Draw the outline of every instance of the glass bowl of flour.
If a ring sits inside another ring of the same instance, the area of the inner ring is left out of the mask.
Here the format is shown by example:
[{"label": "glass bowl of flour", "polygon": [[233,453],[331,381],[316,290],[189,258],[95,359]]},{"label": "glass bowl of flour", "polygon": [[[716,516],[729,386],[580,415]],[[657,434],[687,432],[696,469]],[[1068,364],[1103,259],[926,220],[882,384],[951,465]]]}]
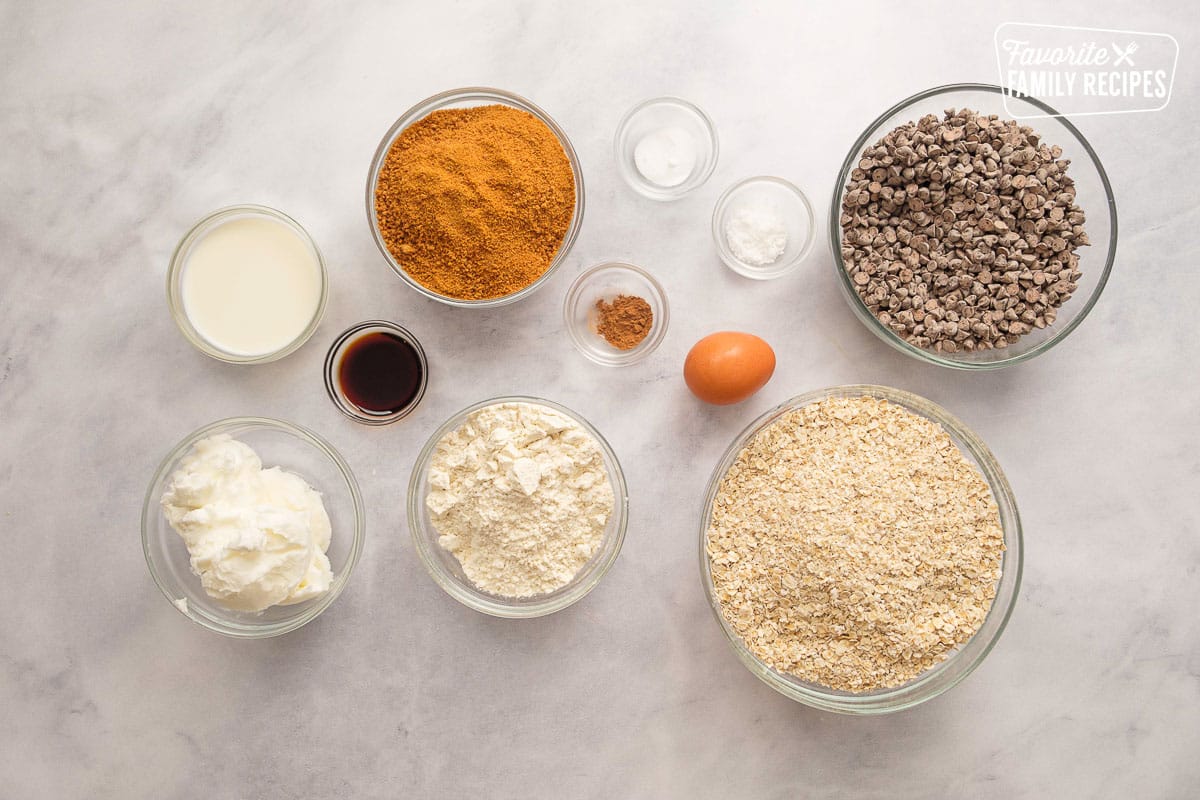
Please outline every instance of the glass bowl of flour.
[{"label": "glass bowl of flour", "polygon": [[564,406],[540,398],[511,396],[482,401],[458,412],[435,431],[419,455],[410,480],[406,511],[416,551],[435,582],[454,599],[480,612],[499,617],[528,618],[554,613],[578,601],[593,589],[617,559],[628,522],[628,494],[621,467],[611,447],[587,420]]}]

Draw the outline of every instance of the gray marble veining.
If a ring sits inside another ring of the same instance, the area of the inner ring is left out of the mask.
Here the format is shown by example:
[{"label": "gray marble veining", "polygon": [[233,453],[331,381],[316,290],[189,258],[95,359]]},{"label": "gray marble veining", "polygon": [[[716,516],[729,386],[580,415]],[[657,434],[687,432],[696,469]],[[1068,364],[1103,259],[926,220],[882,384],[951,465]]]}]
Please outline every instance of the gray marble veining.
[{"label": "gray marble veining", "polygon": [[[907,361],[862,329],[839,298],[823,241],[797,275],[760,285],[722,268],[707,233],[712,204],[723,187],[748,174],[779,173],[809,191],[823,220],[837,167],[853,137],[885,106],[928,85],[995,78],[991,31],[1003,20],[1046,20],[1044,3],[1010,7],[760,3],[208,3],[189,8],[140,0],[127,3],[0,3],[0,777],[0,797],[869,797],[1194,797],[1200,794],[1200,503],[1197,300],[1200,238],[1194,182],[1199,116],[1194,60],[1200,41],[1185,2],[1056,4],[1054,22],[1172,32],[1182,47],[1174,99],[1164,112],[1080,121],[1116,186],[1122,235],[1118,263],[1103,300],[1071,339],[1041,359],[997,374],[961,375]],[[846,382],[881,382],[924,394],[959,415],[991,445],[1012,480],[1026,528],[1026,578],[1012,623],[987,662],[963,684],[926,706],[885,718],[853,719],[811,711],[774,693],[738,665],[706,607],[696,568],[699,502],[711,468],[734,434],[763,410],[801,391]],[[341,449],[362,482],[369,514],[367,549],[348,589],[326,614],[302,630],[268,642],[231,642],[187,623],[154,589],[137,542],[140,501],[159,457],[192,428],[235,413],[274,415],[315,428]],[[631,484],[631,524],[623,554],[603,583],[579,605],[546,619],[518,623],[487,618],[453,603],[420,569],[401,512],[410,466],[425,437],[457,408],[503,392],[540,394],[580,410],[611,440]],[[364,177],[378,139],[404,108],[442,89],[468,84],[502,86],[542,104],[570,134],[584,164],[588,209],[581,237],[563,271],[526,302],[491,312],[460,312],[421,299],[392,275],[374,250],[363,214]],[[168,257],[179,236],[204,212],[236,201],[272,204],[301,220],[324,250],[332,275],[332,297],[322,328],[301,351],[273,365],[239,369],[200,356],[173,328],[162,288]],[[561,325],[560,304],[570,280],[588,265],[614,257],[645,265],[664,283],[674,314],[664,346],[637,367],[606,371],[575,354]],[[344,326],[373,316],[398,320],[421,337],[433,366],[428,395],[415,416],[382,430],[343,419],[324,395],[319,374],[325,347]],[[611,159],[611,133],[632,103],[669,92],[704,106],[720,129],[722,156],[711,182],[684,201],[656,205],[621,185]],[[723,326],[761,332],[779,351],[779,371],[765,390],[742,406],[713,410],[694,403],[679,378],[684,352],[698,336]]]}]

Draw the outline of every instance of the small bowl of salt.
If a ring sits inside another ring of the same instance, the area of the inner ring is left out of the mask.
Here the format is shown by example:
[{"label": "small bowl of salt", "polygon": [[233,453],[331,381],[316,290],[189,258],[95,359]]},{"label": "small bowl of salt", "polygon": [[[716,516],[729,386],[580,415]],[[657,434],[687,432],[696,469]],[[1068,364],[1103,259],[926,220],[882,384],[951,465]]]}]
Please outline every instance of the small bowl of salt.
[{"label": "small bowl of salt", "polygon": [[797,268],[811,250],[815,228],[814,215],[808,199],[800,189],[786,180],[770,176],[759,176],[743,180],[728,188],[717,201],[712,218],[712,232],[715,244],[722,261],[734,272],[752,279],[765,280],[780,277]]}]

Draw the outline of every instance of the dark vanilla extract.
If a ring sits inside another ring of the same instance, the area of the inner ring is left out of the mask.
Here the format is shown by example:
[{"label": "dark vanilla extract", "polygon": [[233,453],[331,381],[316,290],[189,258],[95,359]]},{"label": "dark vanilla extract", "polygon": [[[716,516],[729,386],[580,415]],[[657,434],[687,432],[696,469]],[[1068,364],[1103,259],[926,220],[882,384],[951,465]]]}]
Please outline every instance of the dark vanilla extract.
[{"label": "dark vanilla extract", "polygon": [[384,415],[401,411],[415,400],[422,384],[424,372],[420,357],[413,345],[397,335],[384,332],[370,332],[359,337],[348,344],[341,359],[337,375],[339,386],[347,401],[370,414]]}]

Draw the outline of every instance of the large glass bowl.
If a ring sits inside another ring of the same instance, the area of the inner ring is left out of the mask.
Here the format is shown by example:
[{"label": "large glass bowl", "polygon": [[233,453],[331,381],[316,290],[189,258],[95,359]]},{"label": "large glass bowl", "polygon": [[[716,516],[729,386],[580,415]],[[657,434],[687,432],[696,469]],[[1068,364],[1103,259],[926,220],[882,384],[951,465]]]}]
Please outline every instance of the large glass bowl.
[{"label": "large glass bowl", "polygon": [[[620,552],[628,521],[628,493],[622,470],[613,450],[599,432],[579,414],[563,406],[540,398],[523,396],[505,396],[479,402],[455,414],[434,432],[418,456],[409,483],[407,501],[407,516],[415,548],[423,564],[436,583],[453,598],[475,610],[498,617],[515,618],[532,618],[556,612],[580,600],[594,588],[611,567]],[[527,598],[514,598],[497,595],[481,590],[468,578],[454,554],[442,547],[425,501],[429,491],[428,472],[436,447],[443,437],[463,424],[469,415],[483,407],[512,402],[546,406],[572,419],[591,435],[600,446],[614,497],[614,504],[598,550],[568,584],[552,592]]]},{"label": "large glass bowl", "polygon": [[[527,297],[546,282],[567,257],[578,235],[584,214],[585,196],[582,168],[576,153],[564,130],[542,109],[518,95],[492,88],[471,87],[446,91],[426,99],[406,111],[385,134],[373,158],[366,185],[366,212],[372,236],[380,252],[393,271],[411,287],[426,297],[452,306],[472,308],[502,306]],[[554,133],[570,162],[574,180],[575,202],[572,220],[554,257],[547,269],[538,279],[522,289],[496,298],[473,300],[455,298],[432,291],[411,277],[391,253],[383,240],[375,210],[375,193],[383,163],[394,141],[405,129],[437,110],[452,108],[467,108],[497,104],[516,108],[534,115]]]},{"label": "large glass bowl", "polygon": [[[305,428],[278,420],[258,417],[236,417],[214,422],[190,434],[167,454],[157,469],[146,494],[141,521],[143,551],[153,579],[169,602],[189,619],[213,631],[237,638],[265,638],[289,632],[311,621],[331,605],[345,587],[361,553],[365,532],[365,514],[358,484],[347,463],[329,443]],[[181,537],[170,526],[160,506],[160,499],[180,461],[198,440],[223,433],[250,446],[260,457],[264,467],[278,466],[298,475],[320,493],[332,527],[328,556],[334,576],[329,590],[323,595],[292,605],[275,605],[257,614],[229,609],[208,596],[199,579],[191,570],[188,551]]]},{"label": "large glass bowl", "polygon": [[[846,385],[811,392],[795,397],[760,416],[735,438],[717,466],[708,485],[700,529],[700,559],[702,580],[711,609],[738,658],[762,681],[788,697],[815,708],[842,713],[867,715],[893,712],[922,703],[947,691],[976,669],[998,641],[1013,610],[1021,580],[1023,551],[1021,525],[1013,493],[995,458],[983,442],[961,422],[939,406],[917,395],[888,387],[868,385]],[[940,425],[972,465],[976,466],[987,482],[998,507],[1005,545],[996,595],[979,631],[942,661],[903,686],[862,693],[839,692],[771,668],[754,655],[725,619],[715,593],[710,561],[706,549],[708,529],[719,484],[741,451],[758,433],[789,411],[832,397],[856,397],[869,396],[887,401]]]},{"label": "large glass bowl", "polygon": [[1061,341],[1082,322],[1097,301],[1107,281],[1115,258],[1118,231],[1116,207],[1111,185],[1096,153],[1080,131],[1066,118],[1055,116],[1017,121],[1032,127],[1046,144],[1058,145],[1071,163],[1067,174],[1075,181],[1078,205],[1086,214],[1085,228],[1091,244],[1078,249],[1080,278],[1075,292],[1059,309],[1055,323],[1042,329],[1035,329],[1003,348],[968,352],[942,353],[910,344],[876,318],[856,292],[842,258],[841,209],[849,177],[865,149],[898,126],[932,113],[940,117],[947,108],[969,108],[982,114],[996,114],[1001,118],[1058,113],[1035,98],[1004,97],[1001,87],[985,84],[955,84],[928,89],[896,104],[874,120],[852,145],[835,182],[830,215],[829,233],[839,286],[855,315],[866,327],[894,348],[919,360],[957,369],[980,370],[1000,368],[1025,361],[1043,353]]}]

